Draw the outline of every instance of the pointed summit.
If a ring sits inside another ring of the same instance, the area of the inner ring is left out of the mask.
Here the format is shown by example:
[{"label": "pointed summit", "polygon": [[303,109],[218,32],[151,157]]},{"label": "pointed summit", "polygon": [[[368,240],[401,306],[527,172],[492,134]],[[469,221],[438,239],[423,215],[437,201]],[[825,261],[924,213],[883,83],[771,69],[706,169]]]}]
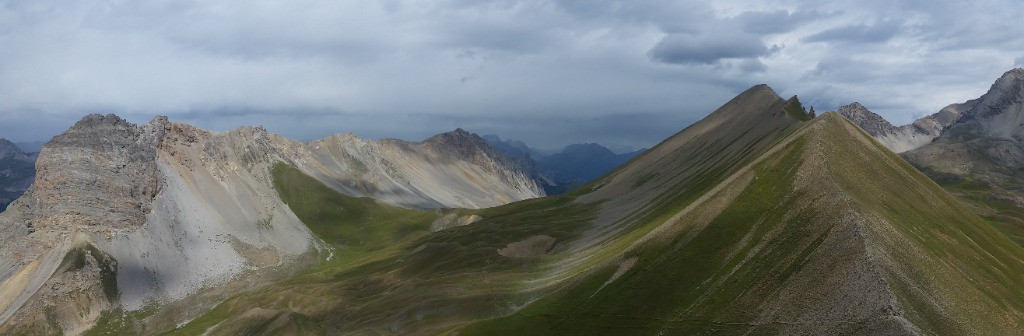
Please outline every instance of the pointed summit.
[{"label": "pointed summit", "polygon": [[840,107],[836,112],[843,117],[849,120],[872,136],[877,137],[898,132],[894,126],[879,115],[869,110],[858,102],[855,102],[848,105]]},{"label": "pointed summit", "polygon": [[1005,73],[993,83],[988,92],[979,98],[974,106],[963,115],[963,122],[975,121],[985,134],[1002,137],[1024,137],[1024,127],[1019,126],[1024,123],[1024,115],[1018,112],[1024,108],[1024,69],[1016,68]]},{"label": "pointed summit", "polygon": [[470,154],[467,152],[483,147],[492,148],[487,142],[477,134],[469,132],[461,128],[456,128],[455,130],[435,135],[423,141],[422,143],[432,145],[441,148],[446,148],[457,151],[461,154]]},{"label": "pointed summit", "polygon": [[5,158],[11,156],[23,156],[24,154],[15,144],[4,138],[0,138],[0,159]]}]

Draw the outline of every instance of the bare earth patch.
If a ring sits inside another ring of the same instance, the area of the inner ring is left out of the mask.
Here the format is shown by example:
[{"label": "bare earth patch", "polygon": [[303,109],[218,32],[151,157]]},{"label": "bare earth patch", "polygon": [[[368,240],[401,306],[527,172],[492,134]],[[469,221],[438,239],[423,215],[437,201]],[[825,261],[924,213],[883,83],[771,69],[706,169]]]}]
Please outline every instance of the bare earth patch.
[{"label": "bare earth patch", "polygon": [[543,255],[553,247],[556,241],[556,238],[545,235],[536,235],[517,242],[509,243],[503,248],[497,250],[497,253],[503,256],[511,258],[528,258]]}]

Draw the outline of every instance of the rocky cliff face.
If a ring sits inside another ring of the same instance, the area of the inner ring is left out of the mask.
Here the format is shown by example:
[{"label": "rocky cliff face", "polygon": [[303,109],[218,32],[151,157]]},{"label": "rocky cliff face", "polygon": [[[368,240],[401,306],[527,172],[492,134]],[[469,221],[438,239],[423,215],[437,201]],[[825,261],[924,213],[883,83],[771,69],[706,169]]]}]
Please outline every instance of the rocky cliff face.
[{"label": "rocky cliff face", "polygon": [[[144,125],[133,125],[114,115],[90,115],[51,141],[41,151],[35,184],[0,217],[0,334],[42,326],[46,332],[79,333],[112,309],[138,311],[145,307],[159,307],[140,329],[166,328],[194,316],[234,292],[251,288],[302,270],[316,261],[321,245],[274,191],[269,169],[277,162],[288,163],[348,195],[373,197],[389,203],[422,208],[459,207],[486,207],[543,195],[538,186],[472,135],[460,130],[418,144],[394,140],[365,141],[346,134],[306,143],[275,136],[260,127],[244,127],[228,132],[212,132],[158,118]],[[69,267],[68,259],[82,260]]]},{"label": "rocky cliff face", "polygon": [[949,138],[965,139],[982,136],[1020,141],[1024,141],[1024,69],[1018,68],[1007,72],[996,81],[984,95],[977,99],[968,103],[962,116],[950,130]]},{"label": "rocky cliff face", "polygon": [[1024,193],[1024,126],[1024,69],[1013,69],[1000,77],[983,96],[964,105],[961,117],[933,142],[904,154],[905,158],[937,179],[946,180],[966,180],[987,185],[994,188]]},{"label": "rocky cliff face", "polygon": [[[1024,69],[1018,68],[1004,73],[982,97],[962,103],[948,105],[936,113],[917,120],[911,124],[895,127],[876,114],[872,113],[857,102],[840,108],[837,112],[859,126],[896,153],[901,153],[920,148],[941,137],[961,141],[982,138],[1012,140],[1018,142],[1024,141]],[[1003,144],[998,144],[999,151],[1014,151]],[[1009,156],[1021,156],[1021,163],[1024,163],[1024,152]]]},{"label": "rocky cliff face", "polygon": [[18,205],[29,229],[45,228],[64,222],[73,222],[85,226],[106,226],[118,228],[137,227],[144,222],[153,199],[159,191],[156,167],[156,148],[162,138],[162,127],[152,124],[141,126],[132,125],[113,115],[89,115],[64,133],[53,138],[47,145],[37,163],[38,178],[35,186]]},{"label": "rocky cliff face", "polygon": [[934,114],[921,118],[910,124],[896,127],[880,116],[872,112],[862,105],[856,102],[839,108],[836,112],[857,125],[892,151],[900,153],[923,146],[942,134],[942,132],[956,122],[966,110],[972,106],[976,101],[969,101],[962,104],[953,104],[946,107]]}]

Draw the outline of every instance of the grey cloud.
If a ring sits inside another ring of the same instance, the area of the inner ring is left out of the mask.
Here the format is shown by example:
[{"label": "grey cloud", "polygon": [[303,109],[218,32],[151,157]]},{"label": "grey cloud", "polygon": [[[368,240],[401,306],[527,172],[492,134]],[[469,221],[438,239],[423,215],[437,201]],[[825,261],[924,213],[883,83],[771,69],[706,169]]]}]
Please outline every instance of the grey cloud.
[{"label": "grey cloud", "polygon": [[1023,56],[1015,59],[1014,63],[1014,67],[1024,67],[1024,56]]},{"label": "grey cloud", "polygon": [[636,1],[597,0],[556,0],[555,2],[558,6],[576,17],[605,24],[613,22],[619,22],[651,24],[657,27],[662,31],[668,33],[693,33],[699,31],[705,27],[704,23],[714,19],[715,15],[712,8],[703,2],[691,1],[658,0]]},{"label": "grey cloud", "polygon": [[800,10],[794,11],[778,10],[776,11],[746,11],[734,18],[742,27],[745,32],[757,34],[773,34],[789,32],[798,27],[809,22],[834,16],[834,13],[826,13],[818,11],[808,11]]},{"label": "grey cloud", "polygon": [[844,26],[828,29],[804,38],[803,42],[842,42],[865,43],[875,43],[888,41],[899,33],[902,28],[902,23],[898,21],[889,19],[877,21],[870,25],[862,24]]},{"label": "grey cloud", "polygon": [[484,0],[412,1],[304,0],[301,6],[273,1],[126,1],[8,0],[0,6],[0,136],[29,141],[49,138],[89,112],[117,113],[134,122],[146,122],[156,113],[211,129],[231,129],[241,125],[262,124],[289,137],[307,139],[350,130],[365,137],[397,137],[414,140],[457,127],[529,141],[531,145],[554,148],[572,142],[599,142],[611,146],[647,147],[696,120],[755,83],[768,83],[784,96],[796,94],[820,111],[858,100],[897,123],[981,94],[1013,62],[1024,66],[1024,30],[1016,16],[1024,10],[1024,2],[1005,0],[982,0],[980,5],[967,7],[953,1],[886,1],[830,2],[799,0],[748,1]]},{"label": "grey cloud", "polygon": [[723,59],[736,59],[751,58],[768,55],[771,51],[758,36],[747,34],[736,34],[724,36],[719,36],[708,34],[695,35],[687,34],[668,34],[649,51],[649,57],[657,62],[677,64],[713,64]]}]

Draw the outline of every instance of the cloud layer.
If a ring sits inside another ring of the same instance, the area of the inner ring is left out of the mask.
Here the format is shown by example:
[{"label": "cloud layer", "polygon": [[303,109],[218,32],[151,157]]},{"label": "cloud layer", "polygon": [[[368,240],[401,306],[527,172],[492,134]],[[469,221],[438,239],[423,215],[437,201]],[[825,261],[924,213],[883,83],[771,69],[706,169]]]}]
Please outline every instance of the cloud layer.
[{"label": "cloud layer", "polygon": [[945,105],[979,96],[997,76],[1024,60],[1024,27],[1016,23],[1024,4],[1008,0],[982,0],[969,7],[953,1],[717,1],[496,0],[484,1],[272,1],[210,0],[200,1],[0,0],[0,129],[0,136],[17,140],[45,139],[68,127],[85,113],[117,113],[139,123],[159,114],[215,130],[256,123],[293,138],[312,139],[349,130],[365,137],[395,137],[415,140],[457,127],[523,140],[540,147],[556,147],[575,142],[599,142],[620,147],[647,147],[686,126],[753,84],[768,83],[783,95],[797,95],[821,112],[856,100],[900,125]]}]

